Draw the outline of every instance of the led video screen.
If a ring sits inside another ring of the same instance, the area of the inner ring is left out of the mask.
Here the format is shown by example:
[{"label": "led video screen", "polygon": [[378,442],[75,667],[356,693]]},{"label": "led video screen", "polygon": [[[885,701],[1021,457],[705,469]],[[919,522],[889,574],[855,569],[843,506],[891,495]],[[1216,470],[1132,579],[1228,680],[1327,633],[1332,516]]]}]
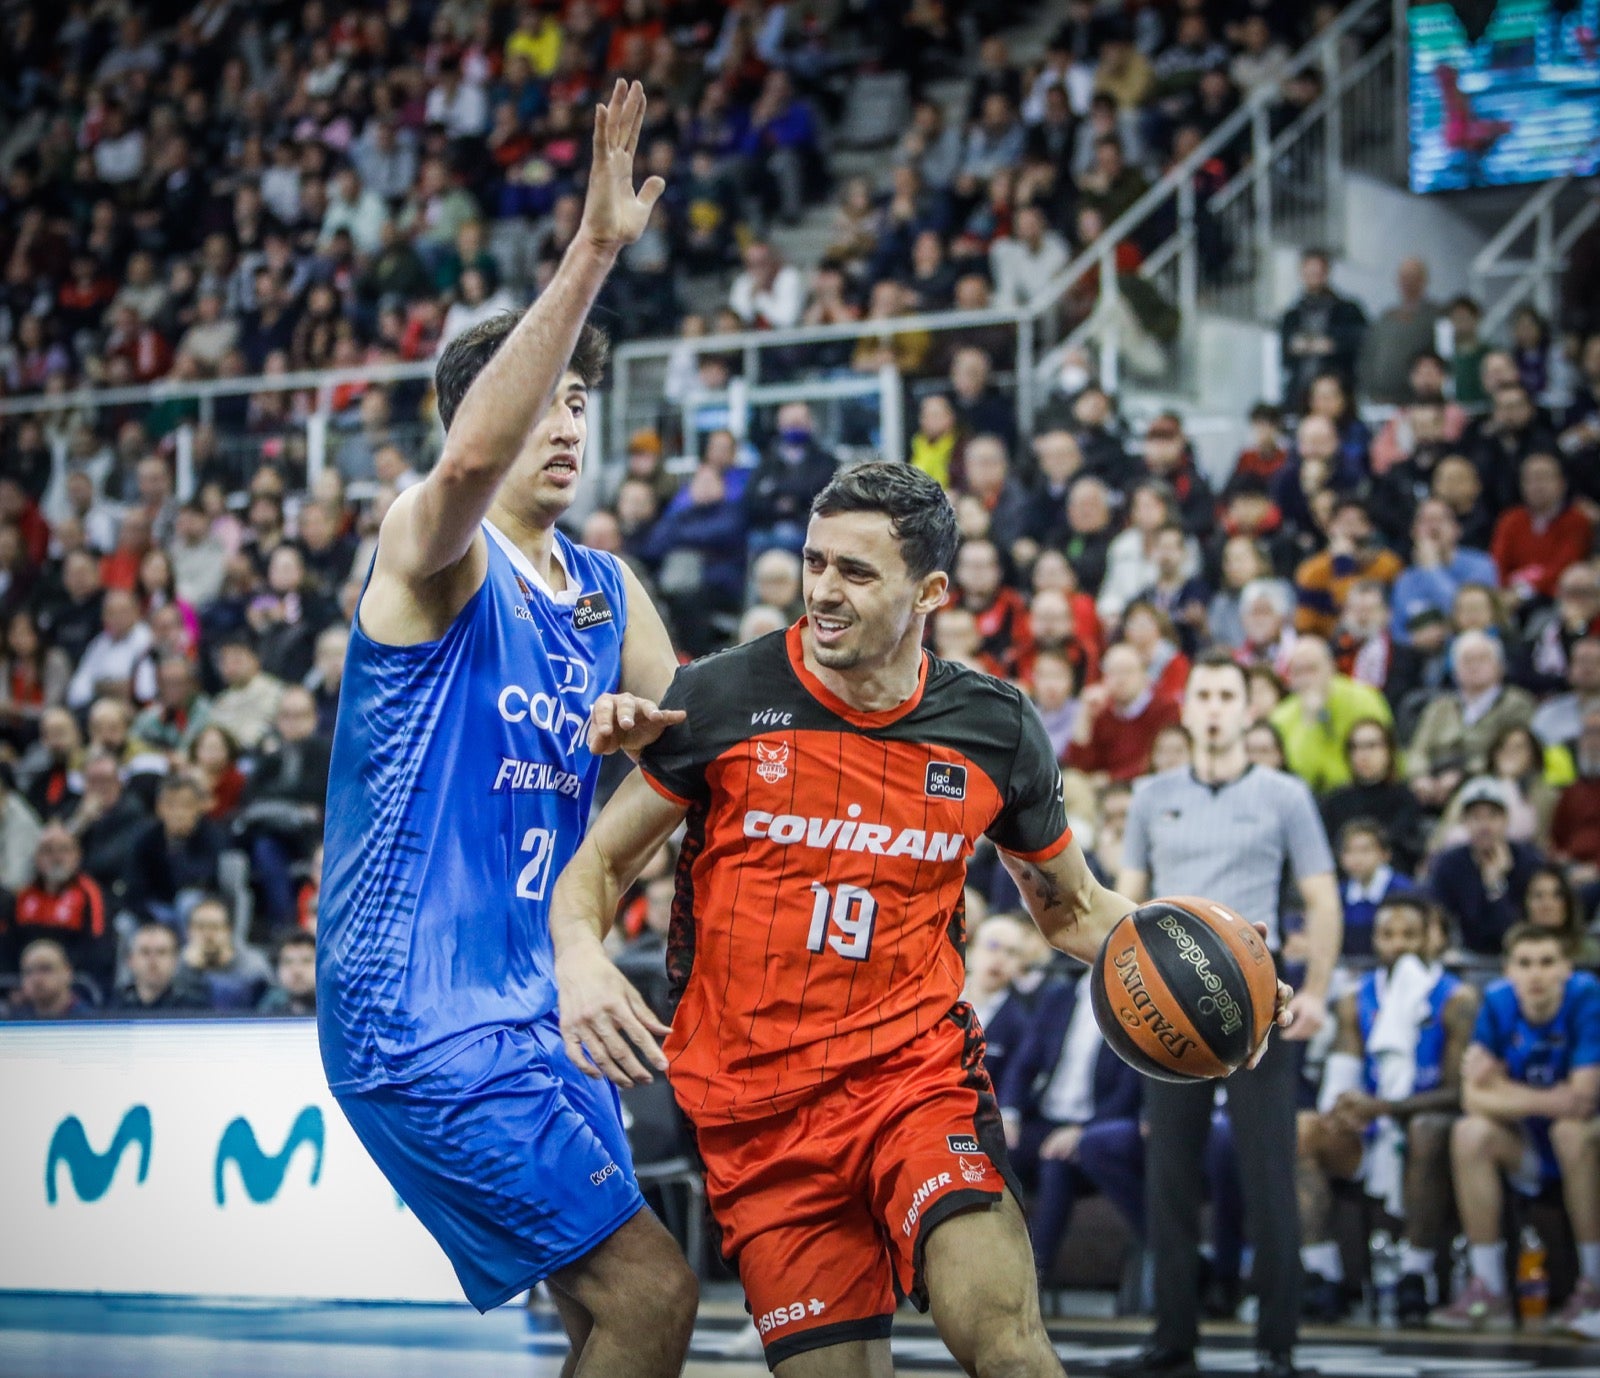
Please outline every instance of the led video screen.
[{"label": "led video screen", "polygon": [[1407,10],[1410,72],[1410,181],[1413,191],[1426,192],[1537,181],[1600,172],[1600,0],[1428,0],[1411,4]]}]

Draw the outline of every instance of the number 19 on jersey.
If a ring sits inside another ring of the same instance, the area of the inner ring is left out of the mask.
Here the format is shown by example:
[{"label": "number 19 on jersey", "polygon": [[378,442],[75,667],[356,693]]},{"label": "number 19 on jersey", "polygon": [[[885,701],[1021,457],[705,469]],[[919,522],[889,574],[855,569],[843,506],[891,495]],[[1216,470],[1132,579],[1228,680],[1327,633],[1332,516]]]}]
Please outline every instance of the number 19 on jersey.
[{"label": "number 19 on jersey", "polygon": [[842,883],[832,889],[818,881],[810,886],[814,896],[812,918],[806,945],[809,951],[821,954],[827,946],[840,955],[851,960],[864,961],[869,957],[878,904],[868,890],[852,884]]}]

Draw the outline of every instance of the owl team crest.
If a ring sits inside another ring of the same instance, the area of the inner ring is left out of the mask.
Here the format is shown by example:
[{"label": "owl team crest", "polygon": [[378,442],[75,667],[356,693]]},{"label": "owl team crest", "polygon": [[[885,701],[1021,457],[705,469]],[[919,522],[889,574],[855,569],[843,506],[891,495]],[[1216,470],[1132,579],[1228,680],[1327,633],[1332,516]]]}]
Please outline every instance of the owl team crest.
[{"label": "owl team crest", "polygon": [[756,770],[761,779],[773,785],[787,776],[790,751],[788,743],[779,743],[771,746],[758,740],[755,744],[757,761]]}]

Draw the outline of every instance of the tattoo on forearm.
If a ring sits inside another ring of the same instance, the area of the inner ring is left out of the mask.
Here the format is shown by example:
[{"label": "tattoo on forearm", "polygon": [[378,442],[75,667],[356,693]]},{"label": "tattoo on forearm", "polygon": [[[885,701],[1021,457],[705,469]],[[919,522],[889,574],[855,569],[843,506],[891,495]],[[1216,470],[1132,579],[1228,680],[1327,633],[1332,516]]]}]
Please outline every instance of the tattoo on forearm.
[{"label": "tattoo on forearm", "polygon": [[1055,908],[1062,904],[1065,898],[1065,892],[1055,877],[1037,864],[1027,863],[1023,869],[1019,879],[1025,882],[1036,902],[1046,908]]}]

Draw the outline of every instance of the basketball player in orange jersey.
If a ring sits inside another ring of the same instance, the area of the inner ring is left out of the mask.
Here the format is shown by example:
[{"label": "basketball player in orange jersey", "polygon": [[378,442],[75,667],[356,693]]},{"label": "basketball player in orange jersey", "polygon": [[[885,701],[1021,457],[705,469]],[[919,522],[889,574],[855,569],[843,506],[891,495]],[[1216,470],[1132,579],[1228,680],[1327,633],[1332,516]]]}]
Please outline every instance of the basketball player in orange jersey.
[{"label": "basketball player in orange jersey", "polygon": [[[922,648],[925,619],[943,604],[957,541],[954,511],[937,483],[905,464],[870,464],[840,474],[814,503],[804,554],[806,618],[791,628],[681,669],[662,705],[687,715],[646,750],[557,884],[551,917],[563,1034],[573,1060],[628,1086],[668,1067],[676,1098],[694,1127],[725,1252],[736,1264],[771,1368],[785,1378],[878,1378],[891,1372],[888,1336],[899,1296],[931,1310],[941,1337],[968,1374],[1030,1378],[1063,1374],[1041,1321],[1032,1258],[983,1053],[983,1033],[961,994],[965,865],[980,834],[996,842],[1040,929],[1061,949],[1088,962],[1132,902],[1095,882],[1067,825],[1055,755],[1031,705],[1011,684],[929,657]],[[687,817],[667,963],[678,1002],[670,1031],[659,1026],[602,951],[601,937],[641,862]],[[667,1033],[665,1061],[650,1034]]]}]

